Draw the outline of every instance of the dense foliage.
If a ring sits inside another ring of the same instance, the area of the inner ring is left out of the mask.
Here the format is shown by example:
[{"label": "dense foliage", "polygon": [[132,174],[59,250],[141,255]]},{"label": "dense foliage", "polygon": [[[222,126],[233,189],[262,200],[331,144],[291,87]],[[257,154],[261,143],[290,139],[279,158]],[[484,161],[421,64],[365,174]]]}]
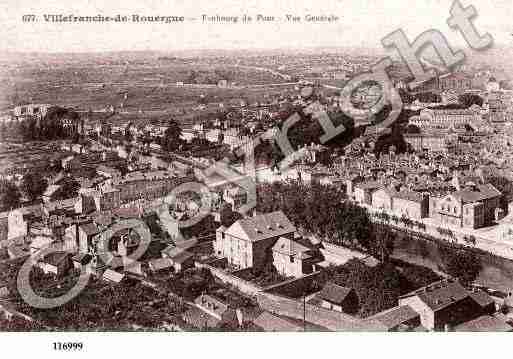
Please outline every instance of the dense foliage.
[{"label": "dense foliage", "polygon": [[317,184],[308,185],[292,181],[284,183],[262,184],[257,188],[258,198],[257,211],[263,213],[281,210],[296,226],[300,230],[338,244],[354,247],[369,248],[369,240],[372,234],[372,224],[366,210],[349,202],[344,201],[344,192],[337,187]]},{"label": "dense foliage", "polygon": [[75,132],[70,130],[65,124],[67,122],[71,123],[75,122],[77,125],[80,120],[79,114],[75,111],[70,109],[55,106],[50,108],[49,108],[45,116],[39,119],[33,118],[24,120],[20,124],[19,129],[23,138],[28,141],[35,140],[52,140],[70,138],[75,135]]},{"label": "dense foliage", "polygon": [[22,190],[29,200],[32,201],[38,198],[44,193],[48,186],[48,181],[39,173],[31,172],[27,172],[23,177],[21,187]]},{"label": "dense foliage", "polygon": [[440,245],[439,248],[440,257],[442,262],[443,270],[450,275],[460,280],[461,284],[467,285],[473,282],[477,277],[482,268],[481,261],[477,255],[467,250],[461,249],[460,250],[444,245]]},{"label": "dense foliage", "polygon": [[15,184],[7,180],[0,180],[0,211],[5,211],[10,210],[19,206],[20,202],[21,195],[18,189]]},{"label": "dense foliage", "polygon": [[182,139],[181,141],[182,129],[176,120],[171,120],[167,123],[168,127],[165,132],[161,144],[162,148],[167,151],[173,151],[177,150],[180,146]]},{"label": "dense foliage", "polygon": [[359,314],[363,317],[370,316],[398,305],[398,297],[440,279],[433,271],[427,268],[398,261],[394,261],[394,263],[383,263],[373,267],[368,266],[358,259],[352,259],[343,265],[329,267],[322,275],[320,281],[323,283],[329,281],[348,288],[353,288],[356,292],[359,299]]}]

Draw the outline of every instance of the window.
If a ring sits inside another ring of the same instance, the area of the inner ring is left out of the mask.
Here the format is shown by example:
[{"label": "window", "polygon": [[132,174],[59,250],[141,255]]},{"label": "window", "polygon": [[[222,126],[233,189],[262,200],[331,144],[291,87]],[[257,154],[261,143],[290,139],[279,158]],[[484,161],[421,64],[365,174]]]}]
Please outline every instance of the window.
[{"label": "window", "polygon": [[294,263],[294,256],[291,255],[290,258],[290,263]]}]

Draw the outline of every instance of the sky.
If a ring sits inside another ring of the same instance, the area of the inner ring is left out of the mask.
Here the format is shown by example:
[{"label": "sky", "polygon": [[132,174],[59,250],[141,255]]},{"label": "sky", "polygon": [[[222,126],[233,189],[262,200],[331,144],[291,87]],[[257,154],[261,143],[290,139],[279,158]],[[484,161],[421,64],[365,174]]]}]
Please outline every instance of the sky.
[{"label": "sky", "polygon": [[[89,52],[139,50],[156,50],[169,51],[185,49],[266,49],[320,47],[354,47],[381,48],[380,39],[401,27],[411,40],[424,31],[434,28],[440,31],[456,46],[464,46],[464,41],[460,34],[449,28],[447,22],[452,0],[213,0],[96,0],[3,0],[0,6],[0,21],[2,28],[0,39],[0,51],[47,52]],[[489,32],[494,38],[496,44],[511,46],[513,42],[513,6],[511,0],[461,0],[463,6],[474,5],[479,14],[474,23],[481,33]],[[43,14],[56,14],[84,16],[106,15],[181,16],[197,20],[171,24],[159,23],[50,23],[43,20]],[[200,19],[203,14],[210,16],[240,16],[247,14],[254,17],[258,14],[279,17],[283,20],[271,23],[203,24]],[[296,15],[302,18],[307,15],[334,15],[341,19],[334,23],[287,23],[284,19],[286,14]],[[21,17],[26,14],[37,15],[38,23],[23,22]]]}]

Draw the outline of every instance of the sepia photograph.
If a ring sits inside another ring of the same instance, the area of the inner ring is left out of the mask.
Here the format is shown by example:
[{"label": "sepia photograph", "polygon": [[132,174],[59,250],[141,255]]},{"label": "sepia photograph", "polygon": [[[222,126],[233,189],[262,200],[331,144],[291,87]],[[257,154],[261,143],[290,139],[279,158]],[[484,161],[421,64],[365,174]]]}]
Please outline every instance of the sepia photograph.
[{"label": "sepia photograph", "polygon": [[[326,337],[345,343],[378,334],[382,344],[388,337],[419,341],[414,350],[435,336],[449,339],[455,333],[466,333],[466,344],[480,334],[513,332],[513,3],[509,0],[446,0],[386,1],[366,0],[291,1],[215,0],[124,1],[4,0],[0,7],[0,198],[0,344],[25,345],[36,332],[46,336],[45,348],[51,353],[85,354],[90,334],[107,332],[122,346],[153,339],[157,344],[193,334],[189,346],[205,339],[205,347],[229,348],[232,338],[264,347],[274,339],[261,333],[281,333],[295,347],[306,337],[312,350]],[[226,338],[227,344],[216,345],[216,338]]]}]

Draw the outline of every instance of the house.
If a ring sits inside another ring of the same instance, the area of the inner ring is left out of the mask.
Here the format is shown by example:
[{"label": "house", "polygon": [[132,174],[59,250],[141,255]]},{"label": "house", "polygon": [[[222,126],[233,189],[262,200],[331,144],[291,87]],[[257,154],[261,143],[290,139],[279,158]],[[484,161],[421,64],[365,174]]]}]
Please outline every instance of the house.
[{"label": "house", "polygon": [[2,287],[0,287],[0,299],[4,299],[9,297],[10,296],[10,292],[8,288],[4,286]]},{"label": "house", "polygon": [[228,307],[228,305],[217,299],[209,295],[204,294],[195,299],[195,306],[186,311],[182,316],[183,320],[187,323],[198,329],[216,328],[225,323],[230,323],[232,324],[237,323],[237,317],[235,312],[236,311]]},{"label": "house", "polygon": [[258,328],[266,332],[296,332],[303,331],[302,327],[298,325],[274,315],[266,311],[265,311],[253,320],[253,324]]},{"label": "house", "polygon": [[51,202],[56,200],[56,195],[61,187],[60,185],[50,184],[42,195],[42,198],[44,202]]},{"label": "house", "polygon": [[500,201],[502,194],[492,184],[476,185],[469,182],[469,186],[447,195],[436,201],[435,219],[444,224],[448,224],[456,226],[475,229],[484,227],[492,224],[495,219],[496,208],[500,208]]},{"label": "house", "polygon": [[182,251],[182,252],[176,254],[168,258],[173,268],[175,273],[178,273],[186,269],[191,268],[194,266],[194,255],[191,253],[186,251]]},{"label": "house", "polygon": [[406,190],[397,191],[386,188],[380,188],[371,194],[372,200],[372,207],[378,210],[382,210],[392,215],[393,214],[400,217],[405,216],[414,219],[421,219],[429,216],[429,194]]},{"label": "house", "polygon": [[61,277],[67,275],[72,267],[71,254],[64,252],[53,252],[45,255],[43,259],[39,261],[38,266],[42,269],[45,274],[52,274],[56,276]]},{"label": "house", "polygon": [[116,271],[109,269],[107,269],[103,274],[102,279],[109,282],[114,283],[119,283],[124,279],[125,275]]},{"label": "house", "polygon": [[357,295],[354,289],[349,288],[340,286],[334,283],[328,282],[321,291],[317,294],[317,298],[320,299],[322,307],[327,309],[351,314],[357,312],[359,308],[359,300]]},{"label": "house", "polygon": [[232,206],[232,210],[235,211],[247,202],[247,194],[245,190],[238,186],[234,186],[224,190],[223,197],[224,201],[228,203]]},{"label": "house", "polygon": [[100,229],[95,223],[92,222],[79,225],[78,229],[79,249],[80,253],[86,253],[92,244],[93,237],[100,233]]},{"label": "house", "polygon": [[29,227],[27,218],[30,214],[29,210],[21,208],[9,212],[7,220],[8,224],[8,240],[16,237],[25,236],[28,234]]},{"label": "house", "polygon": [[513,331],[513,327],[503,318],[498,315],[484,315],[477,318],[461,324],[454,327],[452,331],[461,332],[509,332]]},{"label": "house", "polygon": [[376,314],[367,319],[375,320],[382,324],[389,331],[398,331],[411,330],[420,327],[420,314],[416,312],[410,307],[406,305],[404,306],[397,306]]},{"label": "house", "polygon": [[227,228],[223,227],[218,228],[216,232],[216,239],[214,243],[214,254],[220,258],[227,258],[228,263],[238,268],[242,269],[251,267],[257,269],[262,268],[272,257],[272,248],[279,238],[282,237],[293,239],[296,228],[281,211],[277,211],[237,220],[237,221]]},{"label": "house", "polygon": [[173,265],[172,261],[168,258],[155,258],[157,259],[153,259],[148,262],[149,269],[153,272],[157,272],[170,269],[174,266]]},{"label": "house", "polygon": [[273,265],[280,274],[286,277],[294,277],[298,278],[313,271],[313,261],[314,257],[312,253],[313,249],[299,243],[292,239],[284,237],[280,237],[272,248],[273,258]]},{"label": "house", "polygon": [[378,189],[382,186],[379,182],[375,181],[369,181],[360,183],[354,185],[354,191],[352,197],[357,203],[361,204],[365,204],[372,205],[372,193]]},{"label": "house", "polygon": [[434,331],[446,330],[468,321],[472,320],[482,315],[487,315],[495,313],[495,306],[492,299],[485,293],[480,291],[469,291],[462,286],[459,282],[451,279],[445,279],[407,294],[399,297],[399,306],[408,305],[420,315],[420,321],[422,326],[428,330],[436,330]]}]

